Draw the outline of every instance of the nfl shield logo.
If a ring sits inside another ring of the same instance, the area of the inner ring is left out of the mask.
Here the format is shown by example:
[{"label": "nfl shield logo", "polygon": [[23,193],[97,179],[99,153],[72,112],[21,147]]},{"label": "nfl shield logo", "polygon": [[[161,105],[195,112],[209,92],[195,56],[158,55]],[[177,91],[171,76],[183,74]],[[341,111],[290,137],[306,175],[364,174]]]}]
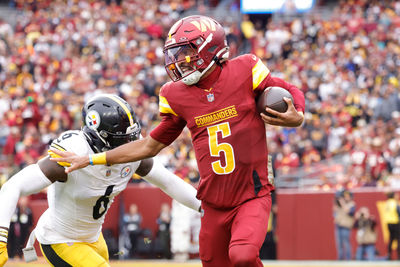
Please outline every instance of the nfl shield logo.
[{"label": "nfl shield logo", "polygon": [[214,100],[214,94],[213,93],[209,93],[207,96],[208,103],[209,102],[213,102]]},{"label": "nfl shield logo", "polygon": [[109,168],[106,172],[106,175],[107,177],[111,175],[111,170]]}]

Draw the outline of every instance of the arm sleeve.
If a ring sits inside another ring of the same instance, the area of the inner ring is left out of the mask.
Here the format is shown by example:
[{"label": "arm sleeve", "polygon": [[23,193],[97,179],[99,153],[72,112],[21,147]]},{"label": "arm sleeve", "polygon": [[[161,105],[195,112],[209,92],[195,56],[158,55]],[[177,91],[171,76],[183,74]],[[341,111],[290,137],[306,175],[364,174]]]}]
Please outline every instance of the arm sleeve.
[{"label": "arm sleeve", "polygon": [[194,187],[189,184],[185,182],[180,178],[169,171],[160,163],[154,158],[154,163],[152,169],[146,176],[142,177],[147,181],[157,186],[164,192],[184,205],[194,210],[198,211],[200,210],[201,202],[196,197],[197,191]]},{"label": "arm sleeve", "polygon": [[20,196],[24,196],[39,192],[51,184],[51,182],[43,173],[37,164],[33,164],[26,167],[10,178],[2,187],[0,193],[0,201],[1,205],[0,212],[0,226],[8,228],[10,223],[11,218],[16,208]]},{"label": "arm sleeve", "polygon": [[157,141],[167,146],[171,144],[180,134],[186,125],[186,121],[176,116],[171,115],[167,114],[161,114],[162,116],[162,120],[160,124],[154,129],[150,132],[150,136]]}]

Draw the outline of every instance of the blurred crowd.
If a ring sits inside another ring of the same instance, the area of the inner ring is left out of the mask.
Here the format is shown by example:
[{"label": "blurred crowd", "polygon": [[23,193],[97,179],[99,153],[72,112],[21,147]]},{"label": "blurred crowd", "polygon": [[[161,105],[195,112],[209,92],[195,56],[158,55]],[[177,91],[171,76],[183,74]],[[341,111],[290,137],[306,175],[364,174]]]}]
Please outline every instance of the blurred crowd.
[{"label": "blurred crowd", "polygon": [[353,1],[340,1],[334,7],[328,17],[321,17],[320,12],[305,18],[295,18],[288,22],[281,20],[273,20],[264,28],[258,29],[255,23],[251,43],[252,51],[267,62],[273,75],[280,76],[295,84],[304,91],[306,98],[306,120],[304,126],[298,129],[268,129],[270,151],[274,158],[276,168],[282,174],[286,174],[301,166],[306,173],[308,167],[316,166],[338,155],[345,159],[345,166],[337,166],[335,178],[324,184],[327,188],[338,187],[348,188],[364,186],[391,186],[398,189],[400,185],[400,107],[399,86],[400,54],[400,1],[377,1],[355,0]]},{"label": "blurred crowd", "polygon": [[[259,22],[244,14],[237,22],[230,16],[218,18],[226,31],[232,57],[250,52],[264,60],[274,76],[281,77],[302,89],[306,97],[306,120],[303,127],[295,129],[267,126],[269,147],[277,173],[286,174],[300,167],[312,167],[338,155],[346,155],[348,159],[346,167],[335,183],[348,188],[358,186],[400,186],[400,109],[399,86],[400,54],[400,1],[377,1],[355,0],[339,2],[326,18],[315,12],[288,20],[274,16],[266,23]],[[131,0],[117,1],[63,0],[43,1],[13,1],[17,15],[15,28],[4,21],[0,21],[0,174],[3,182],[17,170],[36,161],[46,153],[48,143],[64,130],[81,128],[81,108],[86,99],[99,92],[120,94],[133,106],[140,120],[145,136],[159,122],[158,107],[158,90],[169,79],[164,68],[163,44],[167,31],[175,21],[188,11],[207,15],[221,1],[181,0]],[[186,129],[181,136],[160,155],[162,162],[183,177],[192,180],[199,179],[189,134]],[[238,1],[231,1],[230,12],[238,12]]]},{"label": "blurred crowd", "polygon": [[[158,89],[168,80],[163,63],[163,39],[166,32],[185,10],[202,7],[195,1],[173,1],[169,0],[157,1],[60,1],[18,1],[14,2],[17,13],[16,26],[12,27],[4,21],[0,21],[0,106],[0,172],[3,176],[3,181],[21,168],[36,161],[45,154],[50,141],[64,130],[81,128],[81,108],[86,100],[96,93],[117,93],[126,99],[134,108],[143,128],[143,135],[147,134],[158,121]],[[189,161],[183,162],[183,157],[192,157],[189,146],[191,140],[185,133],[170,150],[163,152],[170,165],[182,166],[177,170],[184,175],[188,174]]]}]

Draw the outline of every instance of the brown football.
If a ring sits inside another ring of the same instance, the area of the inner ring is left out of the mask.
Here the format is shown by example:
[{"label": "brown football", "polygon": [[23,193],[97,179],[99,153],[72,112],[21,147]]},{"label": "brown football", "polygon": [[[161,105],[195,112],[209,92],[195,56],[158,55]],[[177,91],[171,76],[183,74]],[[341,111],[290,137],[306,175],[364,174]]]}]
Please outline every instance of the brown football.
[{"label": "brown football", "polygon": [[283,98],[285,97],[290,98],[293,102],[293,98],[289,91],[283,88],[274,86],[276,87],[270,87],[266,88],[262,94],[258,97],[257,102],[257,110],[259,113],[263,113],[269,116],[271,116],[271,114],[267,113],[265,110],[266,106],[281,113],[283,113],[287,111],[288,106],[286,102],[285,102]]}]

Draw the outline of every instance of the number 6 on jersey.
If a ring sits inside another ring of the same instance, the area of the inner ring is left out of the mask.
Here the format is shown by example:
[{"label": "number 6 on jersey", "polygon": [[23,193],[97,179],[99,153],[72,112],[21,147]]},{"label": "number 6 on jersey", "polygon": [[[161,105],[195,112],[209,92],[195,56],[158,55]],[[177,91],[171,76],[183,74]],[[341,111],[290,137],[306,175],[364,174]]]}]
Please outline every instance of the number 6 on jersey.
[{"label": "number 6 on jersey", "polygon": [[230,127],[228,122],[227,122],[211,126],[207,128],[209,139],[209,144],[210,152],[211,156],[216,157],[220,157],[220,152],[223,152],[225,159],[225,166],[222,166],[221,160],[219,160],[212,162],[212,168],[214,172],[219,175],[223,175],[231,173],[235,168],[235,161],[233,148],[230,144],[221,142],[220,144],[218,141],[218,137],[217,132],[221,132],[223,138],[230,136],[231,132]]}]

